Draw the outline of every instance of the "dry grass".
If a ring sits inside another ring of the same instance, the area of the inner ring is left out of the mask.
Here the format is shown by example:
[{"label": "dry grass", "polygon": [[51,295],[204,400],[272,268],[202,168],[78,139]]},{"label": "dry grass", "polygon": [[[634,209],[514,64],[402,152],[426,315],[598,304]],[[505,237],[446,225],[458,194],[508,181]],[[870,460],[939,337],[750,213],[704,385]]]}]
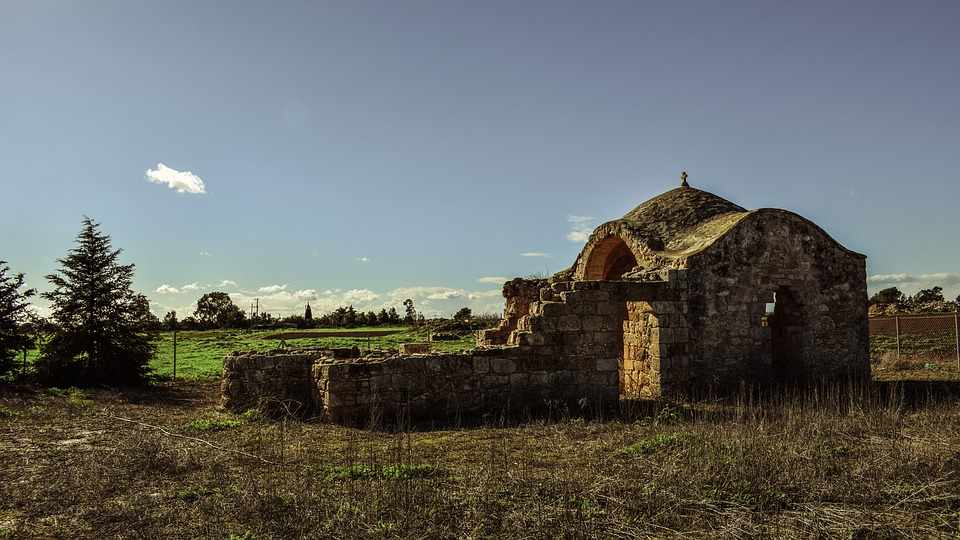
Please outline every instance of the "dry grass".
[{"label": "dry grass", "polygon": [[27,388],[0,393],[0,477],[0,538],[28,537],[269,538],[327,537],[446,538],[834,537],[877,538],[954,537],[960,533],[960,404],[931,398],[911,407],[878,391],[866,395],[813,392],[766,404],[644,404],[627,417],[600,422],[580,419],[460,429],[389,433],[291,421],[267,422],[254,414],[234,416],[216,410],[216,383],[183,383],[150,393],[93,392],[80,400]]}]

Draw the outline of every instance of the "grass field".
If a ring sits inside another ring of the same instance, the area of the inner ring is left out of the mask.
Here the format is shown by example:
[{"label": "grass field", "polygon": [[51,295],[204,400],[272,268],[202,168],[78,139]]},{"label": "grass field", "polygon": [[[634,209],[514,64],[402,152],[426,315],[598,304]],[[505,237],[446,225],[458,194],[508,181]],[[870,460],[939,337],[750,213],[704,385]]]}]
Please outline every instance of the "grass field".
[{"label": "grass field", "polygon": [[874,394],[807,394],[772,403],[652,403],[639,413],[604,419],[563,418],[554,421],[390,433],[292,421],[267,421],[252,413],[233,415],[218,410],[216,381],[175,381],[144,392],[44,390],[33,387],[0,389],[0,538],[494,538],[956,538],[960,530],[960,407],[955,400],[909,404]]},{"label": "grass field", "polygon": [[[177,377],[185,380],[221,376],[223,357],[235,351],[265,351],[283,346],[292,347],[316,347],[329,348],[358,346],[362,351],[382,349],[398,349],[401,343],[427,340],[426,335],[408,327],[369,327],[371,328],[296,330],[269,330],[255,331],[233,330],[183,331],[177,333]],[[158,376],[165,377],[173,374],[173,337],[171,331],[157,334],[157,353],[150,365]],[[471,349],[476,341],[472,334],[455,341],[435,341],[432,348],[439,351],[453,351]],[[36,348],[28,353],[28,365],[36,359],[38,352]]]}]

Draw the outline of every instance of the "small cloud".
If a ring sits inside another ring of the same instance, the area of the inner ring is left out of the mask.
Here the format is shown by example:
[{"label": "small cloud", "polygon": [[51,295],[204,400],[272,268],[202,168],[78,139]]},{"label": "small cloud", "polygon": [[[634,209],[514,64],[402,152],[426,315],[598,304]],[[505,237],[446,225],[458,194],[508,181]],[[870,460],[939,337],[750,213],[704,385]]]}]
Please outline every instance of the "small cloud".
[{"label": "small cloud", "polygon": [[364,303],[373,301],[381,297],[380,295],[368,289],[352,289],[343,293],[342,297],[345,302]]},{"label": "small cloud", "polygon": [[520,256],[527,257],[550,257],[550,255],[546,253],[542,252],[525,252],[520,254],[522,255]]},{"label": "small cloud", "polygon": [[508,278],[497,276],[484,276],[486,277],[481,277],[477,279],[477,283],[496,284],[501,284],[507,282]]},{"label": "small cloud", "polygon": [[180,290],[167,284],[163,284],[157,288],[155,292],[158,294],[179,294]]},{"label": "small cloud", "polygon": [[426,299],[431,300],[448,300],[453,299],[460,298],[464,297],[464,292],[459,290],[451,289],[446,289],[442,290],[439,290],[426,296]]},{"label": "small cloud", "polygon": [[304,290],[299,290],[293,293],[294,297],[298,298],[302,300],[316,300],[318,297],[317,291],[314,289],[302,289]]},{"label": "small cloud", "polygon": [[182,291],[194,291],[199,290],[202,286],[198,283],[196,282],[184,285],[179,289]]},{"label": "small cloud", "polygon": [[887,274],[876,274],[868,277],[867,282],[872,285],[891,284],[889,285],[918,283],[933,283],[943,286],[960,285],[960,273],[950,272],[944,272],[942,273],[933,273],[916,275],[907,273]]},{"label": "small cloud", "polygon": [[227,279],[223,280],[219,283],[218,287],[222,288],[227,287],[237,287],[238,283],[232,280],[225,280]]},{"label": "small cloud", "polygon": [[499,290],[491,290],[485,291],[472,292],[468,294],[468,299],[473,300],[489,298],[501,297],[503,293]]},{"label": "small cloud", "polygon": [[357,261],[362,263],[366,263],[370,262],[371,259],[370,258],[365,256],[361,256],[356,258]]},{"label": "small cloud", "polygon": [[202,249],[199,253],[200,256],[205,257],[211,257],[212,255],[209,251],[203,250]]},{"label": "small cloud", "polygon": [[189,171],[179,171],[169,167],[162,163],[158,163],[156,169],[148,169],[145,173],[148,180],[153,183],[164,184],[180,193],[202,194],[206,193],[204,182],[200,177]]},{"label": "small cloud", "polygon": [[280,285],[271,285],[258,288],[258,292],[268,294],[274,293],[286,290],[287,284]]},{"label": "small cloud", "polygon": [[568,215],[568,221],[571,225],[571,230],[567,233],[566,238],[570,241],[578,243],[586,242],[589,238],[593,229],[593,223],[595,218],[587,216]]}]

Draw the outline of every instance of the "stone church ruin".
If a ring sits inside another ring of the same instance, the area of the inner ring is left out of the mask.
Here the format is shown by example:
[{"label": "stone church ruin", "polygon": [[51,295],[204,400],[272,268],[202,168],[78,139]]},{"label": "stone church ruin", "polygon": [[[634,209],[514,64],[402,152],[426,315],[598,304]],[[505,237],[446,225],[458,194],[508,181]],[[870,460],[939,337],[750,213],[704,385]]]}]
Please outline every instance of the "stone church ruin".
[{"label": "stone church ruin", "polygon": [[440,419],[546,408],[609,405],[622,400],[728,393],[742,387],[870,377],[865,256],[846,249],[815,224],[789,211],[776,209],[747,210],[716,195],[687,186],[685,174],[682,186],[644,202],[622,217],[597,226],[571,268],[546,279],[514,279],[504,285],[505,313],[498,327],[480,332],[475,350],[459,353],[396,354],[377,358],[349,358],[358,355],[315,350],[238,354],[225,358],[222,386],[223,406],[235,410],[289,400],[329,422],[354,423],[399,415]]}]

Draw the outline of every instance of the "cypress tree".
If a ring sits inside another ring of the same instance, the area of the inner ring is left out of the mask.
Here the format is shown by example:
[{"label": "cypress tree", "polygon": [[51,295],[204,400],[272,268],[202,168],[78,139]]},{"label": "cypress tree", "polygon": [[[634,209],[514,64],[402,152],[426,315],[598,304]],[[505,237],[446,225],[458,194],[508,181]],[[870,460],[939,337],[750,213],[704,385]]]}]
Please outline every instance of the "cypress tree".
[{"label": "cypress tree", "polygon": [[26,300],[36,292],[32,288],[21,292],[20,288],[24,285],[24,274],[8,275],[9,269],[5,261],[0,260],[0,378],[7,374],[13,367],[17,353],[32,345],[32,341],[27,334],[23,327],[28,317],[28,304]]},{"label": "cypress tree", "polygon": [[51,302],[52,318],[57,328],[51,339],[44,345],[38,367],[40,378],[49,384],[68,385],[118,384],[128,385],[145,383],[149,374],[148,363],[155,351],[152,336],[142,331],[142,298],[131,289],[134,271],[134,264],[123,265],[117,262],[121,249],[113,249],[108,235],[100,231],[100,225],[85,217],[74,248],[58,262],[61,266],[60,273],[46,276],[55,289],[41,295]]}]

